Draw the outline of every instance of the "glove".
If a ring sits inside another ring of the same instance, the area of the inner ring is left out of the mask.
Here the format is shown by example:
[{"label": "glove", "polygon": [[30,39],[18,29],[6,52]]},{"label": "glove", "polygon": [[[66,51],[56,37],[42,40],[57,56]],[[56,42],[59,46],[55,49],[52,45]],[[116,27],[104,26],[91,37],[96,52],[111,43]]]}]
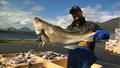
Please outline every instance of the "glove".
[{"label": "glove", "polygon": [[98,39],[96,40],[104,40],[109,39],[110,33],[108,31],[104,30],[96,30],[96,32],[94,36],[96,38]]}]

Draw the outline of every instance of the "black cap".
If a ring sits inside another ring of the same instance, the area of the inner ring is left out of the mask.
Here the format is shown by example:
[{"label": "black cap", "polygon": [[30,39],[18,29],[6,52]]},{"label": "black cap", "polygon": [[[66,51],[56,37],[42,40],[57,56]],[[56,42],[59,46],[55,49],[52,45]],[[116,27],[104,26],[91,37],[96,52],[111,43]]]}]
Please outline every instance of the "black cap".
[{"label": "black cap", "polygon": [[71,14],[75,11],[76,12],[80,12],[78,11],[82,12],[81,8],[78,6],[74,6],[70,9],[69,13]]}]

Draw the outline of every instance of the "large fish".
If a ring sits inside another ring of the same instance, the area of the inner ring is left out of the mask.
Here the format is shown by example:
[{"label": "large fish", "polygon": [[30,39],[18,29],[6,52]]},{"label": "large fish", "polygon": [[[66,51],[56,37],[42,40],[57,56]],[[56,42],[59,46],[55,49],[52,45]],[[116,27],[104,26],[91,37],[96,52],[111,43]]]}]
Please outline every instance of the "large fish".
[{"label": "large fish", "polygon": [[67,31],[64,29],[58,26],[54,25],[51,24],[46,22],[39,18],[35,17],[33,21],[33,23],[35,30],[36,34],[39,35],[40,33],[42,40],[42,41],[47,42],[53,43],[68,44],[79,42],[85,40],[92,39],[94,39],[90,37],[94,37],[92,36],[96,33],[95,32],[91,32],[84,34],[77,33],[73,32]]}]

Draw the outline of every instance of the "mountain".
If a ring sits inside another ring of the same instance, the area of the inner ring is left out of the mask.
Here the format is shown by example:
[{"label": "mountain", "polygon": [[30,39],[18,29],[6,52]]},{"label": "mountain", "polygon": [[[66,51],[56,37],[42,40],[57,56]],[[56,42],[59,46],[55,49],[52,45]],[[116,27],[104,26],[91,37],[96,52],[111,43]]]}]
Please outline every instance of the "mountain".
[{"label": "mountain", "polygon": [[28,32],[33,32],[30,28],[26,27],[23,27],[18,30]]},{"label": "mountain", "polygon": [[26,27],[25,27],[18,29],[17,29],[13,27],[9,27],[4,29],[0,28],[0,33],[36,33],[30,29]]},{"label": "mountain", "polygon": [[107,30],[113,33],[115,32],[115,28],[116,28],[120,27],[119,25],[120,21],[120,17],[116,18],[106,21],[102,23],[98,23],[98,25],[102,28]]},{"label": "mountain", "polygon": [[13,32],[17,31],[17,29],[13,27],[10,27],[6,28],[2,29],[4,28],[0,28],[0,33],[7,32],[5,33]]},{"label": "mountain", "polygon": [[37,36],[35,32],[26,27],[25,27],[18,29],[17,29],[13,27],[9,27],[4,29],[0,28],[0,40],[2,37],[2,39],[7,38],[11,38],[14,39],[12,38],[21,39],[26,39],[37,38]]},{"label": "mountain", "polygon": [[16,31],[17,29],[13,27],[8,27],[10,28],[6,28],[6,30],[11,31]]}]

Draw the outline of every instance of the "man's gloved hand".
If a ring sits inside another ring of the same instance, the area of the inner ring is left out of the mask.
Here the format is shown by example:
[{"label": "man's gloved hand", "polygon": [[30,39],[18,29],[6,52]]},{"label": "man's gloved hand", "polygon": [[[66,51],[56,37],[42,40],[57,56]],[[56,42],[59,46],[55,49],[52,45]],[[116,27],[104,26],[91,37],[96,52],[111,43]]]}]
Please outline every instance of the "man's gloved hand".
[{"label": "man's gloved hand", "polygon": [[109,39],[110,34],[111,33],[105,30],[101,29],[102,30],[96,30],[96,32],[94,36],[96,38],[98,39],[96,40],[104,40]]}]

